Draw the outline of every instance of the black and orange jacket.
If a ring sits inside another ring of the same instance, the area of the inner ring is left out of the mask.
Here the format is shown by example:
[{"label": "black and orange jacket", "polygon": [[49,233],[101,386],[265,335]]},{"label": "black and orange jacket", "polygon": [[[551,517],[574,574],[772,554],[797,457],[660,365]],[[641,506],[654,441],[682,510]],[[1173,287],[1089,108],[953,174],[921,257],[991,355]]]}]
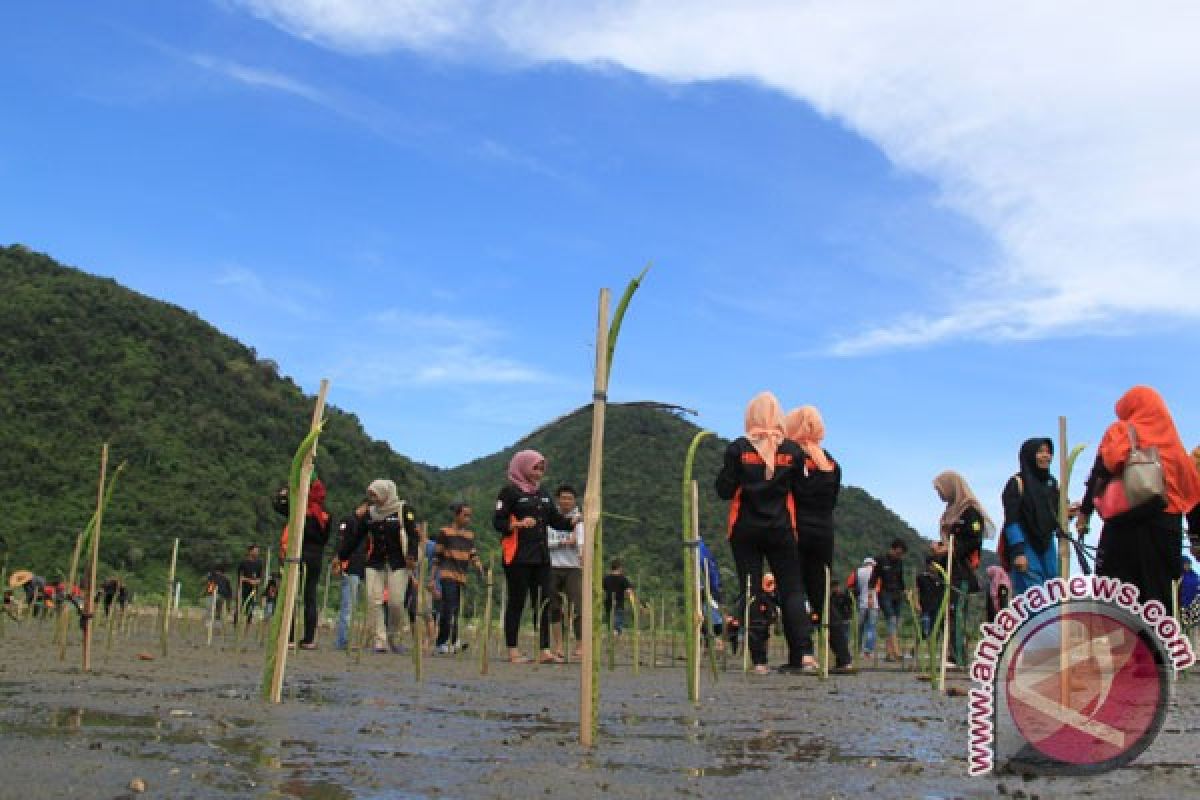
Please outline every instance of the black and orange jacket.
[{"label": "black and orange jacket", "polygon": [[[357,544],[352,548],[348,547],[349,539],[355,532],[358,526],[358,519],[354,514],[350,514],[340,520],[337,527],[338,535],[336,547],[345,573],[356,576],[361,579],[365,577],[364,571],[368,541],[368,537],[360,537]],[[346,548],[350,554],[344,558],[339,555]]]},{"label": "black and orange jacket", "polygon": [[[954,566],[951,579],[955,585],[965,582],[970,593],[980,592],[980,585],[976,571],[981,562],[981,549],[986,524],[981,513],[975,507],[968,507],[951,529],[951,534],[954,538]],[[944,555],[939,561],[945,567]]]},{"label": "black and orange jacket", "polygon": [[[307,561],[320,557],[329,539],[331,528],[331,517],[327,512],[323,512],[323,517],[308,513],[305,518],[304,535],[301,556]],[[273,496],[272,505],[275,511],[283,517],[288,518],[290,513],[290,507],[288,495],[282,491]],[[281,539],[280,548],[286,558],[287,536],[286,525]]]},{"label": "black and orange jacket", "polygon": [[452,580],[460,584],[466,584],[468,570],[473,567],[482,572],[482,566],[476,550],[474,532],[470,530],[457,530],[450,525],[441,529],[435,540],[435,548],[433,560],[433,566],[442,580]]},{"label": "black and orange jacket", "polygon": [[416,513],[406,502],[399,511],[377,520],[371,519],[369,513],[364,513],[362,517],[357,517],[353,530],[348,531],[339,547],[338,558],[344,561],[349,560],[365,537],[366,543],[365,568],[373,569],[406,569],[410,559],[414,564],[418,558],[420,537],[416,524]]},{"label": "black and orange jacket", "polygon": [[842,471],[840,466],[826,450],[826,456],[834,466],[831,471],[819,471],[808,456],[803,456],[803,466],[794,486],[795,517],[797,537],[833,537],[834,531],[833,514],[840,492],[842,481]]},{"label": "black and orange jacket", "polygon": [[804,454],[797,445],[785,440],[778,449],[774,473],[771,479],[766,479],[764,462],[752,445],[745,437],[740,437],[727,446],[723,464],[715,483],[716,493],[723,499],[731,501],[727,531],[730,538],[743,531],[766,530],[786,530],[794,533],[796,529],[795,491],[797,482],[802,476]]},{"label": "black and orange jacket", "polygon": [[[557,506],[547,493],[540,488],[532,493],[524,492],[510,484],[500,490],[494,511],[493,526],[501,535],[503,565],[541,565],[550,563],[547,526],[560,530],[572,530],[575,524],[559,512]],[[530,517],[534,518],[538,524],[530,528],[514,528],[512,523]]]}]

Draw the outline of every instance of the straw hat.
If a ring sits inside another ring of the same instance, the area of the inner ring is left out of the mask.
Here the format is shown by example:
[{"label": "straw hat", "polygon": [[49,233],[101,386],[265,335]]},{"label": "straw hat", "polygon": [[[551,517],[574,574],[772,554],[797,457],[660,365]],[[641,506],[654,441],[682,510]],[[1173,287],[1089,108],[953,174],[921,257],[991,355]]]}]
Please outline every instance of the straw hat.
[{"label": "straw hat", "polygon": [[33,580],[34,574],[28,570],[19,570],[13,572],[8,579],[8,584],[9,588],[17,588]]}]

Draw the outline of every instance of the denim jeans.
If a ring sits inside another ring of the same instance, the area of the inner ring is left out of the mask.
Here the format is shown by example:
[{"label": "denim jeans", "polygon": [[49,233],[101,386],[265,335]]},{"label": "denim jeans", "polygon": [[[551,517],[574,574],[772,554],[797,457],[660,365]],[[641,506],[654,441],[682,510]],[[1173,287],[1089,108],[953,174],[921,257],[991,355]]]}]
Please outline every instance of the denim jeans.
[{"label": "denim jeans", "polygon": [[458,641],[458,622],[462,585],[458,581],[451,579],[442,579],[439,583],[441,594],[441,610],[438,622],[438,628],[437,645],[456,645]]},{"label": "denim jeans", "polygon": [[873,653],[876,641],[876,632],[877,620],[879,608],[867,608],[862,610],[862,616],[860,622],[860,639],[862,652],[866,654]]},{"label": "denim jeans", "polygon": [[346,649],[349,641],[350,624],[356,602],[358,589],[362,578],[356,575],[345,573],[341,579],[341,598],[336,629],[335,648],[341,650]]}]

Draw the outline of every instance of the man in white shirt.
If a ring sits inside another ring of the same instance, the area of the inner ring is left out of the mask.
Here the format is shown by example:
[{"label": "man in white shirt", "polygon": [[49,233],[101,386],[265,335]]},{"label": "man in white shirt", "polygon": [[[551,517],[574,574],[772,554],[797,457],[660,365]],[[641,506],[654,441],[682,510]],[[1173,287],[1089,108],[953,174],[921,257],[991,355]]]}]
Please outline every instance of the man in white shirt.
[{"label": "man in white shirt", "polygon": [[859,635],[863,657],[873,657],[873,652],[876,641],[876,630],[879,606],[877,587],[872,584],[876,563],[875,559],[868,556],[856,571],[854,577],[855,581],[854,585],[860,616],[860,626]]},{"label": "man in white shirt", "polygon": [[[581,519],[575,525],[573,530],[563,531],[552,528],[547,528],[552,570],[552,586],[550,598],[551,643],[553,651],[561,657],[565,651],[562,639],[562,623],[564,611],[564,598],[570,613],[575,639],[575,658],[581,655],[582,628],[580,611],[582,599],[582,555],[584,535],[584,527]],[[563,516],[570,517],[577,513],[577,495],[575,489],[567,484],[556,488],[555,497],[559,510]]]}]

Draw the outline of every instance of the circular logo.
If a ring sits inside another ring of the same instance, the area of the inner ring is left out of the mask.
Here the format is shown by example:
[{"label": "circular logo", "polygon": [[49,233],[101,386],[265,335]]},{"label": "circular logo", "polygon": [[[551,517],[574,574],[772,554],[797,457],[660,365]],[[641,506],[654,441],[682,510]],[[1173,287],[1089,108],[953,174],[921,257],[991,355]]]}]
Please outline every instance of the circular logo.
[{"label": "circular logo", "polygon": [[1158,734],[1166,714],[1170,687],[1170,665],[1159,641],[1130,612],[1106,604],[1084,601],[1053,609],[1028,621],[1011,640],[1003,680],[1006,704],[1016,728],[1044,766],[1064,768],[1077,774],[1105,771],[1125,765],[1144,751]]}]

